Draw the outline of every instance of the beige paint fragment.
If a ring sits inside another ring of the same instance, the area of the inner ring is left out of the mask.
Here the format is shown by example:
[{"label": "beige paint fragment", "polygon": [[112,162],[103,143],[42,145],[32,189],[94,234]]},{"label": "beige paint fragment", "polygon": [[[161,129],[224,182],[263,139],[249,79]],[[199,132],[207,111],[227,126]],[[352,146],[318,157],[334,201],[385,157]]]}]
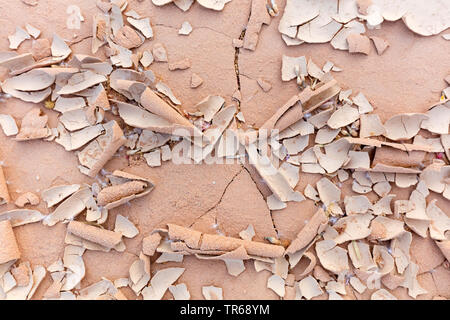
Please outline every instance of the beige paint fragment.
[{"label": "beige paint fragment", "polygon": [[75,184],[71,185],[65,185],[55,186],[44,190],[41,195],[42,195],[42,199],[46,202],[47,206],[47,208],[50,208],[57,204],[71,195],[80,189],[80,185],[78,184]]},{"label": "beige paint fragment", "polygon": [[421,128],[425,129],[431,132],[438,134],[449,134],[450,116],[450,103],[446,102],[445,104],[439,104],[429,109],[426,113],[428,119],[423,120],[421,124]]},{"label": "beige paint fragment", "polygon": [[190,300],[190,294],[187,288],[186,284],[182,283],[177,285],[172,285],[168,288],[175,300]]},{"label": "beige paint fragment", "polygon": [[[284,247],[277,245],[268,244],[260,242],[237,239],[238,238],[227,237],[219,235],[203,234],[188,228],[181,227],[173,224],[168,224],[169,230],[169,238],[174,241],[171,243],[172,249],[174,244],[185,244],[187,248],[197,250],[197,253],[208,253],[208,251],[215,251],[223,253],[230,252],[235,250],[242,246],[249,255],[268,258],[274,258],[282,256],[284,252]],[[199,241],[202,236],[202,242]]]},{"label": "beige paint fragment", "polygon": [[336,246],[336,242],[332,240],[322,240],[324,241],[317,242],[315,247],[316,249],[316,253],[322,266],[326,269],[336,274],[340,274],[339,273],[349,269],[347,250],[340,247]]},{"label": "beige paint fragment", "polygon": [[431,219],[429,227],[430,237],[435,240],[448,240],[448,236],[446,234],[450,228],[450,219],[444,211],[436,205],[436,198],[427,205],[426,211],[426,215]]},{"label": "beige paint fragment", "polygon": [[27,224],[32,223],[38,222],[44,219],[45,217],[40,211],[27,209],[12,209],[14,210],[5,211],[0,214],[0,221],[9,220],[12,226],[15,227]]},{"label": "beige paint fragment", "polygon": [[197,3],[206,8],[211,9],[217,11],[221,11],[227,3],[231,1],[232,0],[197,0]]},{"label": "beige paint fragment", "polygon": [[220,109],[224,106],[225,102],[224,98],[220,96],[213,96],[209,95],[206,97],[195,106],[196,110],[199,110],[194,113],[192,113],[192,115],[199,116],[203,116],[205,121],[210,122]]},{"label": "beige paint fragment", "polygon": [[178,30],[178,34],[182,35],[186,35],[186,36],[190,34],[191,33],[193,29],[191,25],[188,21],[184,21],[182,24],[181,28]]},{"label": "beige paint fragment", "polygon": [[[91,190],[87,186],[83,186],[82,188],[75,192],[58,206],[51,214],[47,215],[43,221],[44,225],[52,226],[61,221],[67,221],[73,219],[85,209],[89,201],[92,196]],[[56,199],[59,201],[63,200],[58,196]]]},{"label": "beige paint fragment", "polygon": [[71,78],[69,78],[68,83],[64,86],[57,92],[59,95],[76,93],[103,82],[107,81],[107,78],[103,75],[97,74],[92,71],[88,70],[73,74]]},{"label": "beige paint fragment", "polygon": [[24,141],[36,139],[46,138],[51,134],[51,130],[47,126],[48,116],[42,113],[41,109],[37,108],[34,108],[27,112],[22,120],[21,127],[19,133],[16,135],[15,140],[20,141]]},{"label": "beige paint fragment", "polygon": [[152,53],[148,51],[144,51],[140,60],[141,64],[145,67],[147,67],[151,65],[153,63],[154,59]]},{"label": "beige paint fragment", "polygon": [[68,45],[65,42],[65,41],[56,34],[53,34],[53,38],[51,48],[52,56],[55,57],[60,57],[63,59],[67,58],[72,52]]},{"label": "beige paint fragment", "polygon": [[371,295],[371,300],[398,300],[397,298],[386,290],[384,289],[380,289],[376,291]]},{"label": "beige paint fragment", "polygon": [[[343,50],[348,50],[349,46],[347,40],[348,36],[349,36],[353,34],[358,34],[358,35],[365,32],[365,28],[363,24],[355,20],[352,20],[344,25],[342,29],[338,32],[330,42],[332,46],[336,49]],[[370,46],[370,41],[369,44]]]},{"label": "beige paint fragment", "polygon": [[409,295],[415,299],[418,295],[424,294],[428,292],[428,291],[421,287],[417,279],[417,276],[419,271],[419,267],[415,263],[411,262],[410,263],[406,269],[404,275],[405,279],[401,286],[408,289],[408,295]]},{"label": "beige paint fragment", "polygon": [[0,114],[0,125],[5,135],[8,136],[16,135],[19,131],[16,123],[13,117],[7,114]]},{"label": "beige paint fragment", "polygon": [[144,300],[160,300],[163,296],[169,287],[181,276],[185,269],[183,268],[165,268],[167,269],[160,270],[152,277],[150,281],[150,285],[142,290],[142,293]]},{"label": "beige paint fragment", "polygon": [[309,276],[305,278],[298,282],[298,288],[302,297],[304,297],[308,300],[312,299],[312,298],[320,295],[324,292],[323,291],[320,287],[316,279],[314,279],[310,274]]},{"label": "beige paint fragment", "polygon": [[396,115],[387,120],[384,125],[386,132],[384,135],[388,138],[395,141],[409,139],[413,137],[417,134],[421,127],[421,123],[429,117],[425,114],[415,113],[406,113],[404,114]]},{"label": "beige paint fragment", "polygon": [[324,177],[318,181],[316,186],[319,194],[319,196],[322,202],[327,206],[334,202],[338,202],[340,201],[341,193],[340,189],[335,185],[328,179]]},{"label": "beige paint fragment", "polygon": [[31,192],[27,192],[22,194],[16,199],[15,204],[17,207],[22,208],[27,204],[29,204],[33,206],[38,205],[40,201],[39,197],[35,194]]},{"label": "beige paint fragment", "polygon": [[[245,35],[243,39],[243,48],[254,51],[256,48],[258,42],[259,34],[261,31],[263,24],[268,25],[270,24],[271,18],[268,12],[267,7],[267,3],[260,1],[251,1],[250,16],[247,23]],[[213,1],[209,1],[210,3],[215,2]],[[230,0],[223,1],[229,2]],[[201,4],[201,1],[198,2]]]},{"label": "beige paint fragment", "polygon": [[8,38],[10,45],[9,43],[9,48],[15,50],[19,47],[22,42],[28,39],[30,39],[30,36],[26,31],[19,27],[16,27],[15,32],[13,35],[9,35]]},{"label": "beige paint fragment", "polygon": [[361,294],[365,291],[367,287],[355,276],[354,276],[350,278],[349,282],[354,289],[360,294]]},{"label": "beige paint fragment", "polygon": [[114,232],[120,233],[125,237],[130,238],[134,238],[139,232],[139,231],[131,221],[130,221],[125,217],[119,214],[116,217]]},{"label": "beige paint fragment", "polygon": [[196,88],[200,86],[203,82],[203,80],[198,74],[194,73],[192,73],[191,78],[191,82],[190,84],[191,88]]},{"label": "beige paint fragment", "polygon": [[327,121],[328,126],[333,129],[337,129],[348,125],[352,123],[358,119],[359,117],[359,111],[354,108],[346,104],[342,107],[336,110]]},{"label": "beige paint fragment", "polygon": [[158,62],[167,62],[168,60],[167,56],[167,52],[163,44],[159,43],[155,43],[152,50],[153,56],[155,61]]},{"label": "beige paint fragment", "polygon": [[203,286],[202,289],[202,295],[204,296],[205,300],[223,300],[223,289],[219,287],[211,286]]},{"label": "beige paint fragment", "polygon": [[191,62],[189,58],[184,58],[182,59],[177,61],[171,62],[168,65],[168,67],[170,71],[181,70],[185,70],[191,67]]},{"label": "beige paint fragment", "polygon": [[305,188],[304,193],[305,197],[306,197],[316,202],[319,201],[320,201],[319,195],[315,188],[308,184]]},{"label": "beige paint fragment", "polygon": [[6,300],[26,300],[34,284],[33,275],[32,270],[30,266],[30,264],[27,260],[27,262],[24,262],[26,267],[28,271],[28,284],[25,286],[17,286],[6,293]]},{"label": "beige paint fragment", "polygon": [[404,227],[404,223],[401,221],[388,218],[382,216],[378,216],[372,221],[371,226],[371,232],[370,237],[377,240],[384,241],[392,239],[397,237],[405,232]]},{"label": "beige paint fragment", "polygon": [[150,39],[153,37],[153,32],[152,28],[150,24],[150,19],[148,18],[140,19],[136,19],[132,17],[127,17],[127,21],[134,27],[138,30],[143,34],[145,38]]},{"label": "beige paint fragment", "polygon": [[293,254],[298,251],[304,248],[316,237],[318,233],[322,231],[328,220],[323,210],[319,208],[316,212],[308,222],[301,230],[297,235],[295,239],[294,239],[286,250],[285,254]]},{"label": "beige paint fragment", "polygon": [[266,182],[273,193],[277,196],[279,200],[284,201],[303,201],[304,197],[300,193],[293,190],[288,181],[272,164],[269,159],[265,156],[261,156],[253,143],[252,145],[246,146],[247,153],[249,156],[250,162],[256,169],[261,176]]},{"label": "beige paint fragment", "polygon": [[277,275],[273,275],[269,277],[267,281],[267,288],[268,288],[274,291],[278,296],[283,297],[284,297],[285,293],[285,280],[279,276]]},{"label": "beige paint fragment", "polygon": [[371,52],[371,46],[369,38],[367,36],[355,33],[351,33],[353,34],[348,35],[346,39],[348,43],[348,49],[350,53],[361,53],[367,55]]},{"label": "beige paint fragment", "polygon": [[241,239],[245,240],[252,241],[252,240],[255,235],[255,233],[253,225],[249,224],[248,227],[240,232],[239,235],[241,238]]},{"label": "beige paint fragment", "polygon": [[435,241],[436,245],[438,246],[442,253],[449,262],[450,260],[450,240],[446,240],[442,241]]},{"label": "beige paint fragment", "polygon": [[159,245],[161,241],[161,237],[159,233],[154,233],[144,238],[142,242],[142,250],[144,254],[149,256],[153,256],[156,251],[156,249]]},{"label": "beige paint fragment", "polygon": [[388,41],[382,38],[374,36],[371,36],[370,38],[373,42],[374,44],[378,55],[382,55],[385,51],[390,45]]},{"label": "beige paint fragment", "polygon": [[338,245],[347,241],[362,239],[366,238],[371,232],[369,225],[373,217],[371,214],[361,213],[350,216],[344,217],[338,220],[333,226],[337,231],[338,229],[339,234],[334,240]]}]

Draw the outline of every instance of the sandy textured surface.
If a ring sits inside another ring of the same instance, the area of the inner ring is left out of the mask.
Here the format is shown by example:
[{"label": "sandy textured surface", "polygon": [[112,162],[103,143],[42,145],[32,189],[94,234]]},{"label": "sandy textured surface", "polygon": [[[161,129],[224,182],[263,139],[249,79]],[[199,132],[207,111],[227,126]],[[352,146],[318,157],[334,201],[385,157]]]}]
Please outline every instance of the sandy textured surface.
[{"label": "sandy textured surface", "polygon": [[[380,30],[370,30],[367,34],[386,38],[392,44],[382,56],[377,55],[373,46],[370,55],[355,55],[333,49],[329,44],[305,44],[295,47],[286,47],[277,29],[285,3],[277,0],[280,13],[268,26],[263,26],[255,52],[240,48],[238,56],[238,76],[235,67],[235,50],[231,41],[239,37],[248,20],[251,0],[235,0],[226,5],[222,12],[209,11],[195,3],[188,12],[183,12],[171,4],[163,7],[155,7],[149,0],[129,2],[129,7],[151,20],[155,36],[152,41],[146,41],[140,49],[151,48],[155,42],[161,42],[167,49],[169,62],[189,57],[193,66],[188,70],[169,71],[167,64],[153,63],[151,68],[163,82],[169,85],[180,100],[185,110],[190,111],[206,95],[220,94],[231,104],[233,94],[239,88],[242,96],[240,108],[248,124],[260,126],[286,101],[298,91],[295,81],[281,82],[281,55],[312,57],[319,66],[330,60],[344,70],[333,74],[343,88],[363,92],[373,105],[383,121],[398,113],[413,112],[424,112],[439,99],[440,92],[445,86],[444,79],[450,70],[450,43],[440,36],[422,37],[413,33],[400,22],[384,22]],[[127,277],[129,268],[141,250],[142,238],[155,229],[172,222],[204,232],[214,233],[213,223],[217,223],[222,233],[235,237],[251,223],[254,227],[257,240],[277,235],[282,239],[292,240],[316,210],[313,201],[291,202],[282,210],[270,213],[265,200],[268,191],[258,187],[260,178],[251,169],[237,165],[174,165],[168,162],[157,168],[150,168],[143,161],[130,163],[124,156],[107,162],[105,170],[119,169],[151,179],[157,187],[149,195],[112,210],[105,226],[113,229],[116,213],[125,216],[136,225],[140,232],[135,239],[125,239],[126,251],[106,253],[87,251],[84,255],[86,275],[81,284],[85,287],[105,277],[112,279]],[[77,157],[58,144],[41,141],[18,142],[8,138],[0,130],[0,155],[12,200],[27,191],[38,193],[50,186],[62,183],[90,183],[94,181],[79,172]],[[53,31],[57,31],[60,36],[74,41],[70,48],[78,53],[90,54],[91,12],[100,12],[93,1],[83,0],[76,3],[86,19],[79,30],[69,30],[66,26],[66,7],[74,2],[67,0],[39,0],[35,8],[18,1],[1,0],[0,5],[2,29],[0,37],[0,51],[8,51],[7,35],[14,33],[15,26],[29,23],[42,31],[40,38],[51,38]],[[181,265],[187,269],[178,281],[186,283],[193,299],[202,299],[201,286],[214,285],[223,288],[224,299],[278,299],[277,295],[265,286],[271,273],[267,271],[256,273],[252,262],[246,262],[246,271],[236,278],[228,274],[223,262],[198,260],[194,257],[185,257]],[[49,227],[36,223],[13,228],[23,260],[35,265],[48,266],[63,255],[66,223]],[[431,239],[422,239],[414,234],[411,248],[412,258],[419,266],[419,283],[430,292],[417,298],[429,299],[437,295],[450,298],[450,271],[443,255]],[[10,114],[18,120],[35,105],[14,99],[0,100],[1,113]],[[308,182],[313,186],[322,176],[302,173],[296,190],[303,191]],[[177,35],[183,21],[189,21],[194,31],[187,37]],[[432,193],[430,198],[438,198],[437,204],[449,215],[450,203],[439,195]],[[33,299],[40,299],[51,283],[48,274]],[[396,194],[398,199],[408,199],[411,190],[393,187],[392,193]],[[193,71],[203,79],[203,84],[195,89],[189,87]],[[265,93],[257,83],[259,77],[271,82],[272,89]],[[405,288],[398,288],[392,293],[400,299],[409,299]],[[56,113],[40,107],[50,118],[50,127],[56,125]],[[19,53],[29,52],[32,41],[26,41],[18,49]],[[346,194],[355,195],[351,190],[351,182],[347,181],[342,187]],[[162,265],[152,264],[153,270],[181,264],[172,262]],[[47,214],[48,210],[42,201],[36,208]],[[370,290],[361,295],[355,294],[357,299],[370,297]],[[0,210],[13,209],[14,204],[0,206]],[[124,294],[133,299],[134,293],[126,288]],[[172,298],[168,291],[164,298]]]}]

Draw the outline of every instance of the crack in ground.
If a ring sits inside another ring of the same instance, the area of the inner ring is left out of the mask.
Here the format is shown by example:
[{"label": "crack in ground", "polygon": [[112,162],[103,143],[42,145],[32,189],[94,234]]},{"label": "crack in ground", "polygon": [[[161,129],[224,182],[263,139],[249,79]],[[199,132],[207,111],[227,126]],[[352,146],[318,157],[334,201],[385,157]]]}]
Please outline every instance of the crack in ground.
[{"label": "crack in ground", "polygon": [[[255,184],[255,188],[256,188],[263,198],[264,199],[266,200],[265,197],[261,191],[258,187],[258,184],[257,184],[249,170],[242,164],[241,165],[244,170],[246,170],[254,184]],[[274,229],[276,233],[278,238],[279,238],[279,233],[275,224],[272,213],[272,210],[269,209],[269,213],[272,223]]]},{"label": "crack in ground", "polygon": [[193,225],[200,219],[216,208],[222,201],[225,194],[229,187],[233,182],[238,175],[242,172],[242,166],[241,168],[232,178],[225,187],[217,203],[214,205],[209,209],[194,220],[189,226],[189,229]]},{"label": "crack in ground", "polygon": [[[239,57],[240,49],[239,47],[235,47],[234,67],[236,76],[236,81],[239,93],[241,92],[240,74],[239,65]],[[249,15],[247,19],[247,22],[238,39],[242,41],[244,39],[249,21],[251,16],[251,6]],[[237,101],[238,106],[237,107],[239,113],[241,110],[241,98],[237,99]]]}]

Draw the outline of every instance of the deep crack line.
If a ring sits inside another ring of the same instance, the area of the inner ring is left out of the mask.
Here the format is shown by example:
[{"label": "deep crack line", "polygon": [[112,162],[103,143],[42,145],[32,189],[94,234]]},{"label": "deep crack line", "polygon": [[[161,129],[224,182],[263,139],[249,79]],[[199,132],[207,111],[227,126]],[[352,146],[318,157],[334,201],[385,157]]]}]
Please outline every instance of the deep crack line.
[{"label": "deep crack line", "polygon": [[[239,92],[241,92],[240,74],[239,65],[239,59],[240,49],[239,47],[235,47],[234,67],[235,69],[237,87]],[[250,12],[248,18],[247,17],[247,22],[244,29],[242,30],[240,35],[238,39],[242,41],[244,39],[249,21],[251,16],[251,9],[250,7]],[[241,110],[241,98],[237,99],[237,101],[238,106],[237,107],[239,113]]]},{"label": "deep crack line", "polygon": [[[241,164],[242,168],[245,170],[246,170],[254,184],[255,184],[255,187],[261,195],[263,199],[267,200],[264,195],[258,187],[258,185],[254,179],[252,175],[248,169],[248,168]],[[269,209],[269,212],[273,227],[276,233],[278,238],[279,238],[279,234],[275,223],[273,217],[272,212],[273,211]]]},{"label": "deep crack line", "polygon": [[193,225],[200,219],[216,208],[222,201],[225,194],[229,187],[233,182],[238,175],[242,172],[243,168],[241,166],[241,168],[232,178],[225,187],[219,199],[216,204],[215,204],[209,209],[194,220],[189,226],[189,229]]}]

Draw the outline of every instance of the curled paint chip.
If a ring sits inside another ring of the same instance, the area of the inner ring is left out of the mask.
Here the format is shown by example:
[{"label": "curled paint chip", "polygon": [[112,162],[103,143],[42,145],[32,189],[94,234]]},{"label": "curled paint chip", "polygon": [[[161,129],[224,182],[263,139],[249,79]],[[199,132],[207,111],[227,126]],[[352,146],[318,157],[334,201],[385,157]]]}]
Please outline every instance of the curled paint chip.
[{"label": "curled paint chip", "polygon": [[88,144],[83,150],[78,153],[78,158],[81,165],[80,168],[81,172],[92,177],[97,174],[114,154],[126,141],[123,133],[116,121],[113,120],[103,125],[106,134],[100,136]]},{"label": "curled paint chip", "polygon": [[287,179],[277,170],[266,156],[261,156],[253,143],[252,145],[246,146],[247,153],[249,156],[250,162],[256,169],[261,176],[266,182],[273,193],[277,196],[279,200],[284,201],[303,201],[304,197],[298,192],[293,190]]},{"label": "curled paint chip", "polygon": [[100,206],[104,206],[107,210],[114,208],[132,200],[138,198],[145,196],[153,190],[154,185],[151,181],[141,177],[118,170],[116,170],[111,174],[106,176],[111,185],[104,188],[97,194],[97,201]]},{"label": "curled paint chip", "polygon": [[[233,251],[242,246],[249,255],[267,258],[274,258],[282,256],[285,248],[279,245],[275,245],[254,241],[243,240],[235,238],[218,235],[203,234],[197,231],[172,224],[168,224],[169,230],[169,238],[174,241],[171,243],[172,247],[176,244],[186,244],[186,249],[189,248],[195,250],[199,253],[208,253],[208,251],[214,251],[224,253]],[[201,245],[200,242],[200,237],[202,237]]]},{"label": "curled paint chip", "polygon": [[0,221],[0,244],[2,249],[0,252],[0,265],[5,264],[11,261],[14,261],[20,258],[21,255],[19,250],[13,230],[10,221]]},{"label": "curled paint chip", "polygon": [[171,102],[175,104],[175,105],[179,105],[182,103],[176,97],[173,93],[171,89],[165,84],[161,82],[158,82],[156,85],[156,89],[165,96],[169,98]]},{"label": "curled paint chip", "polygon": [[321,232],[324,226],[328,220],[323,210],[319,208],[316,212],[308,222],[301,230],[297,235],[295,239],[294,239],[286,250],[286,254],[292,254],[306,247],[317,235],[317,234]]},{"label": "curled paint chip", "polygon": [[3,170],[3,168],[0,164],[0,205],[7,203],[9,203],[11,199],[9,193],[5,177]]},{"label": "curled paint chip", "polygon": [[67,231],[77,236],[90,241],[101,245],[108,248],[114,248],[122,239],[122,234],[118,232],[115,232],[103,229],[80,222],[76,221],[72,221],[68,224]]}]

